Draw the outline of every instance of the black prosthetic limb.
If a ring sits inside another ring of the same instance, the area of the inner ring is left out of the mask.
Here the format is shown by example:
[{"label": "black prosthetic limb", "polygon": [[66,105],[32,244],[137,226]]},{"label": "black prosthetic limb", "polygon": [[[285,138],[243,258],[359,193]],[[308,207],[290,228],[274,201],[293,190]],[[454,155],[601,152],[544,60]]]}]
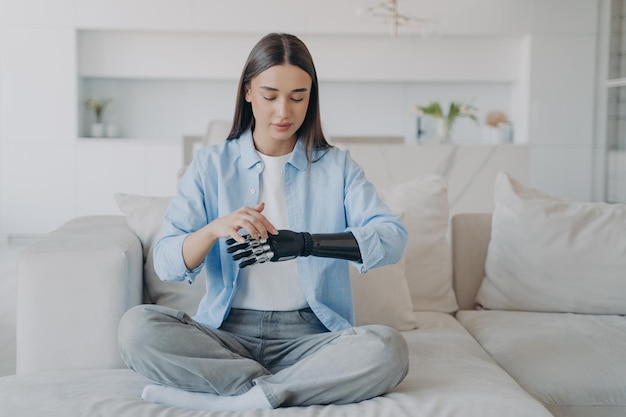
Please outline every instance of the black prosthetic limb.
[{"label": "black prosthetic limb", "polygon": [[227,252],[233,254],[233,260],[237,261],[241,260],[238,267],[242,268],[257,263],[262,263],[268,261],[275,262],[293,259],[299,256],[310,256],[342,259],[361,262],[361,254],[356,240],[351,232],[346,232],[330,234],[312,234],[304,232],[295,232],[288,230],[279,230],[277,235],[269,235],[268,239],[254,239],[247,235],[245,243],[239,243],[231,238],[226,241],[228,247]]},{"label": "black prosthetic limb", "polygon": [[360,249],[356,240],[351,232],[342,232],[344,233],[324,234],[314,234],[310,235],[312,239],[312,246],[310,254],[311,256],[341,259],[358,262],[362,261]]}]

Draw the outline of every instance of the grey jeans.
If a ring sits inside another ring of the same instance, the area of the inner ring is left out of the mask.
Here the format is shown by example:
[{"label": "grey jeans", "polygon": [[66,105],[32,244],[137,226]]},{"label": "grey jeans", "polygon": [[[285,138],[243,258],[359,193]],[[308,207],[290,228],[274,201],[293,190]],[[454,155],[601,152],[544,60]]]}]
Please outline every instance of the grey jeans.
[{"label": "grey jeans", "polygon": [[408,372],[408,349],[403,336],[390,327],[376,325],[357,327],[338,332],[329,332],[310,309],[286,312],[258,311],[233,309],[219,329],[210,328],[194,321],[184,312],[158,305],[140,305],[128,311],[122,318],[119,328],[119,345],[122,358],[129,368],[158,383],[196,392],[207,392],[222,395],[239,395],[256,385],[260,386],[273,407],[320,404],[341,404],[357,402],[380,395],[401,382]]}]

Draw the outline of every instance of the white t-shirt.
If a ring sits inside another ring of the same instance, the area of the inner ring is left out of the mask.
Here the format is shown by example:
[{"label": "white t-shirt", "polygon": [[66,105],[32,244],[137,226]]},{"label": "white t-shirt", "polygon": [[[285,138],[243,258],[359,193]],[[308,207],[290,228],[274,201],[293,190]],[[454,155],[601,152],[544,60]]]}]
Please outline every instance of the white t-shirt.
[{"label": "white t-shirt", "polygon": [[[246,267],[240,270],[232,304],[232,308],[248,309],[266,311],[291,311],[309,307],[301,287],[295,258],[294,260],[275,262],[267,262]],[[276,157],[259,154],[264,165],[261,176],[260,201],[265,202],[265,208],[262,214],[278,229],[289,229],[284,188],[284,167],[291,154]]]}]

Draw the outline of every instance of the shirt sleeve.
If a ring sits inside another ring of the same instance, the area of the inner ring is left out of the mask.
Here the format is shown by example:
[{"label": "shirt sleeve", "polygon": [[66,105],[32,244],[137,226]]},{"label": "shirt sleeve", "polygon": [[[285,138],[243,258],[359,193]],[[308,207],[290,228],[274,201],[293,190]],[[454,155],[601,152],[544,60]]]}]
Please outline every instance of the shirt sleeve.
[{"label": "shirt sleeve", "polygon": [[177,193],[172,199],[164,217],[161,236],[155,245],[153,254],[155,270],[162,281],[179,281],[186,280],[191,283],[202,268],[202,264],[192,270],[188,269],[184,261],[182,248],[185,238],[191,233],[208,224],[208,218],[205,206],[205,194],[206,186],[200,173],[203,172],[201,160],[196,152],[196,156],[181,179],[178,188]]},{"label": "shirt sleeve", "polygon": [[401,258],[408,238],[408,234],[399,217],[392,213],[379,197],[376,189],[367,179],[362,168],[347,153],[345,168],[345,199],[344,203],[348,227],[347,230],[353,233],[361,251],[362,263],[357,265],[361,273],[367,272],[369,269],[395,263]]}]

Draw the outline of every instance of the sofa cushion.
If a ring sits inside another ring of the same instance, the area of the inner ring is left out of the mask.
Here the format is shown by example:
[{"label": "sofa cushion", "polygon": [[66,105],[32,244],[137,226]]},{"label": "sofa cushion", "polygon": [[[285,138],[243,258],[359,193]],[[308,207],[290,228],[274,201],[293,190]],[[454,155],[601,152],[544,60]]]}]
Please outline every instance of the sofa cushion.
[{"label": "sofa cushion", "polygon": [[[547,404],[549,408],[568,407],[590,407],[584,415],[626,415],[626,318],[618,315],[584,315],[578,314],[499,311],[462,311],[457,313],[457,318],[460,322],[495,360],[501,366],[532,395]],[[617,414],[601,414],[600,406],[613,407]]]},{"label": "sofa cushion", "polygon": [[485,267],[486,275],[477,294],[477,302],[487,309],[608,314],[626,314],[626,204],[614,204],[568,201],[548,195],[523,185],[503,172],[498,174],[495,186],[495,206],[492,222],[492,232]]},{"label": "sofa cushion", "polygon": [[402,216],[404,224],[408,231],[408,240],[405,251],[405,273],[414,309],[418,311],[455,312],[458,307],[452,284],[452,262],[450,246],[446,236],[449,222],[449,215],[447,185],[444,179],[437,175],[424,175],[404,183],[381,190],[381,197],[393,212]]}]

